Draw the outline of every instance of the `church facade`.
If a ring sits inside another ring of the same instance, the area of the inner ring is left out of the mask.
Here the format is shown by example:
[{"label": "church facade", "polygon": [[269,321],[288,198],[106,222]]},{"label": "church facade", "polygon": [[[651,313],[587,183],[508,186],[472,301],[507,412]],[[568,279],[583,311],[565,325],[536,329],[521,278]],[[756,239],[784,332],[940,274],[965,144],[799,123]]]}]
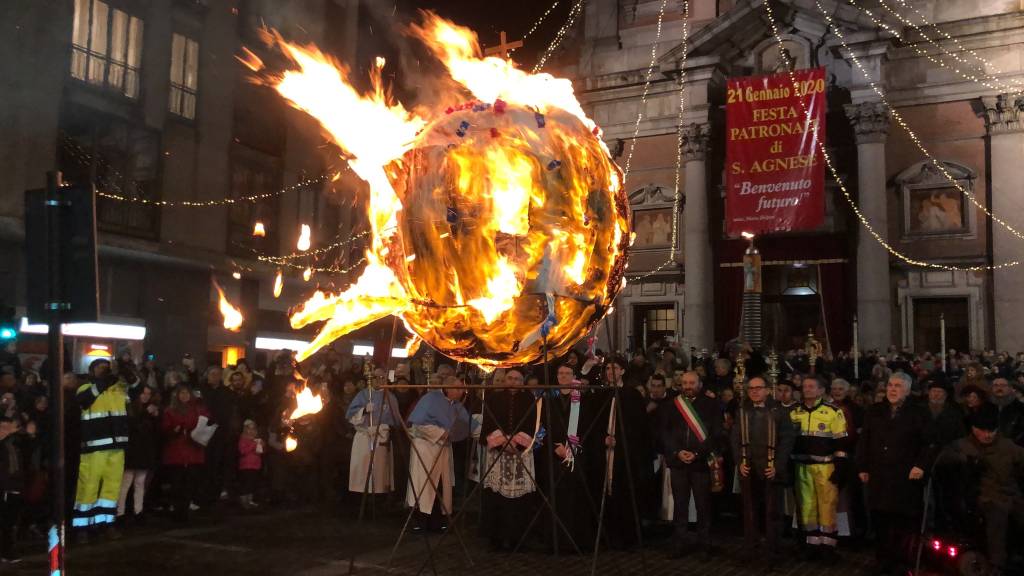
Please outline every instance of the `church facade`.
[{"label": "church facade", "polygon": [[[920,352],[940,350],[940,322],[944,322],[947,348],[1024,351],[1024,324],[1014,320],[1024,301],[1024,267],[1014,264],[1024,253],[1024,5],[1018,0],[911,1],[751,0],[594,0],[587,3],[574,73],[578,95],[624,169],[636,236],[630,260],[630,283],[622,292],[608,330],[616,350],[647,348],[667,338],[686,348],[717,350],[740,334],[745,241],[725,233],[725,85],[728,78],[823,67],[827,78],[826,149],[836,174],[826,170],[824,224],[810,231],[763,235],[754,241],[762,256],[763,342],[777,351],[801,347],[811,331],[835,353],[852,348],[855,324],[860,350],[906,347]],[[649,85],[645,80],[655,50]],[[659,35],[658,15],[665,4]]]}]

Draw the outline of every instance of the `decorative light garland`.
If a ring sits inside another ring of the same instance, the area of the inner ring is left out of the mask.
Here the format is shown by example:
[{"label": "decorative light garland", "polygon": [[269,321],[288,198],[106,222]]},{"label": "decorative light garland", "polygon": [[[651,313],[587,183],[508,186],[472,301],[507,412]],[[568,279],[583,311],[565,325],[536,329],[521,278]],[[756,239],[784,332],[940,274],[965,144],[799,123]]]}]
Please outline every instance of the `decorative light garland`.
[{"label": "decorative light garland", "polygon": [[559,46],[567,32],[571,29],[582,10],[586,0],[577,0],[570,11],[567,20],[559,30],[543,55],[531,71],[532,74],[536,74],[542,69],[553,52]]},{"label": "decorative light garland", "polygon": [[683,128],[686,98],[685,83],[688,46],[688,32],[689,0],[683,0],[683,22],[682,55],[680,63],[679,88],[679,110],[677,118],[677,144],[676,165],[674,187],[674,199],[671,244],[669,261],[674,262],[677,249],[678,233],[678,224],[681,202],[680,172],[682,168]]},{"label": "decorative light garland", "polygon": [[[536,31],[546,18],[559,4],[561,0],[556,0],[540,17],[521,38],[520,41],[524,42],[529,37]],[[510,55],[518,48],[510,48],[507,53]]]},{"label": "decorative light garland", "polygon": [[[930,27],[943,36],[946,40],[950,41],[961,51],[971,55],[981,65],[981,69],[984,74],[988,74],[988,68],[993,71],[990,77],[1004,74],[1000,69],[987,60],[978,55],[975,51],[966,48],[956,39],[941,29],[937,25],[930,22],[918,8],[907,4],[906,0],[895,0],[905,8],[909,8],[916,13],[924,25]],[[932,40],[916,25],[888,6],[883,0],[879,0],[881,4],[891,13],[906,24],[911,26],[929,42],[939,48],[958,61],[966,65],[971,65],[958,57],[955,53],[951,53],[945,50],[938,44]],[[1019,88],[1013,95],[1024,93],[1024,85],[1019,80],[1007,79],[1009,83],[1015,85]]]},{"label": "decorative light garland", "polygon": [[321,254],[328,252],[336,248],[342,247],[368,235],[372,232],[368,230],[349,237],[344,240],[336,240],[341,236],[337,237],[335,242],[317,249],[304,252],[295,252],[287,255],[271,257],[284,260],[290,260],[315,256]]},{"label": "decorative light garland", "polygon": [[677,148],[675,178],[671,245],[669,258],[654,269],[632,279],[633,282],[643,280],[659,272],[665,268],[675,263],[676,248],[678,241],[678,223],[682,197],[680,182],[680,175],[682,167],[682,151],[684,127],[684,119],[686,96],[685,85],[686,63],[688,52],[688,34],[689,0],[683,0],[683,22],[682,55],[680,63],[679,88],[679,109],[677,117]]},{"label": "decorative light garland", "polygon": [[668,0],[662,0],[657,20],[656,35],[651,50],[651,59],[645,75],[645,80],[640,100],[638,113],[634,129],[634,133],[631,139],[630,148],[627,156],[623,173],[622,185],[625,186],[630,171],[631,161],[635,148],[645,107],[651,81],[651,77],[657,60],[657,50],[662,31],[663,19]]},{"label": "decorative light garland", "polygon": [[259,261],[281,266],[285,266],[294,269],[304,271],[308,269],[314,272],[322,273],[345,274],[352,271],[366,262],[365,256],[361,258],[350,266],[346,268],[338,268],[337,266],[329,267],[319,267],[307,265],[296,264],[290,261],[283,260],[278,257],[259,255],[255,255]]},{"label": "decorative light garland", "polygon": [[1024,240],[1024,235],[1001,219],[997,217],[972,194],[963,187],[929,151],[923,144],[918,136],[913,132],[900,113],[887,100],[884,93],[870,77],[867,70],[846,43],[845,39],[838,27],[833,23],[832,18],[821,5],[819,0],[815,0],[816,5],[824,16],[827,24],[833,29],[842,46],[850,56],[852,61],[864,76],[868,84],[884,104],[889,108],[891,116],[908,135],[918,148],[945,177],[950,184],[954,187],[967,199],[984,213],[1019,239]]},{"label": "decorative light garland", "polygon": [[258,201],[275,197],[303,188],[310,185],[324,182],[333,178],[333,175],[324,175],[300,182],[276,191],[239,197],[204,201],[177,201],[151,200],[143,198],[136,198],[124,196],[107,192],[97,191],[97,196],[123,202],[130,202],[162,207],[201,207],[226,206],[248,202],[254,203]]},{"label": "decorative light garland", "polygon": [[[336,174],[324,174],[317,177],[299,182],[287,187],[271,192],[238,197],[204,201],[179,201],[153,200],[105,191],[97,190],[96,195],[100,197],[116,201],[163,207],[200,207],[223,206],[239,203],[250,202],[254,203],[263,200],[286,194],[313,184],[322,183],[335,178]],[[65,150],[81,162],[88,163],[93,162],[93,155],[82,147],[74,138],[67,134],[62,132],[61,137]],[[101,156],[97,159],[110,170],[112,178],[117,179],[124,177],[119,171],[112,167]],[[107,182],[110,187],[120,192],[121,188],[115,182]]]},{"label": "decorative light garland", "polygon": [[[822,153],[826,164],[844,196],[860,222],[879,244],[883,246],[890,254],[910,265],[952,271],[978,271],[1005,268],[1020,265],[1019,260],[991,266],[978,266],[960,267],[920,261],[905,255],[894,248],[877,232],[860,210],[847,189],[822,141],[818,140],[817,144]],[[781,56],[783,56],[784,46],[770,2],[763,2],[764,7]],[[801,99],[800,104],[806,118],[810,122],[810,112]],[[816,0],[819,9],[825,16],[827,22],[831,25],[831,18]],[[847,51],[852,54],[841,35],[837,30],[837,36],[843,44]],[[789,74],[794,86],[798,85],[791,68]]]},{"label": "decorative light garland", "polygon": [[[920,48],[916,45],[907,43],[906,45],[923,57],[942,68],[952,71],[964,79],[996,91],[1002,91],[1006,89],[1005,85],[995,85],[991,84],[981,77],[962,71],[958,67],[952,66],[933,56],[927,51]],[[884,22],[869,9],[860,5],[854,0],[847,0],[849,4],[867,16],[877,26],[885,30],[902,42],[908,42],[904,35]],[[960,61],[958,57],[944,48],[939,44],[933,41],[912,23],[904,19],[890,8],[884,2],[880,2],[887,10],[898,18],[905,24],[914,28],[931,44],[937,48],[944,54]]]}]

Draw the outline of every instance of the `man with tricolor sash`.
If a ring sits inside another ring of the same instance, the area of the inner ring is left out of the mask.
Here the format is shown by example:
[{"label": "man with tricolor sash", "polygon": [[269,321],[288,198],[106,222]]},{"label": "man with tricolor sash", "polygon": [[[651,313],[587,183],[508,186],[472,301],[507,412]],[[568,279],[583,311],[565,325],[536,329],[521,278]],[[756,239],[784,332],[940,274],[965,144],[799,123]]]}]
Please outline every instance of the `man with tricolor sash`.
[{"label": "man with tricolor sash", "polygon": [[[697,372],[687,372],[681,377],[682,393],[673,400],[673,410],[664,410],[660,430],[660,445],[668,467],[671,471],[672,493],[675,507],[674,521],[679,542],[675,557],[682,557],[701,547],[707,557],[713,554],[710,537],[712,483],[716,474],[721,475],[721,461],[719,455],[723,415],[719,404],[701,392],[702,384]],[[689,505],[692,496],[696,511],[696,542],[689,539],[688,529]]]}]

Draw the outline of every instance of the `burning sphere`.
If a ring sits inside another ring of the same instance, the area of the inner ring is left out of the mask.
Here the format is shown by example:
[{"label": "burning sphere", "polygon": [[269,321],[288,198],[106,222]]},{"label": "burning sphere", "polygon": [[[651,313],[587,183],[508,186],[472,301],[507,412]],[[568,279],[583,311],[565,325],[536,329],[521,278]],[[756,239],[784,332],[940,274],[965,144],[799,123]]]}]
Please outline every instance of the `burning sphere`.
[{"label": "burning sphere", "polygon": [[[387,315],[399,315],[412,333],[452,359],[493,367],[528,363],[541,359],[546,344],[550,359],[565,353],[608,311],[622,283],[629,243],[628,208],[619,168],[614,164],[595,124],[583,112],[568,80],[524,72],[502,58],[482,58],[474,33],[425,12],[423,25],[409,28],[448,69],[446,102],[407,111],[400,103],[392,103],[379,81],[384,59],[378,59],[371,93],[359,94],[348,80],[346,70],[311,47],[300,47],[276,38],[284,54],[298,67],[268,81],[286,99],[318,120],[330,138],[346,152],[350,167],[369,187],[368,217],[373,239],[366,253],[367,264],[358,280],[342,293],[318,292],[290,313],[292,327],[325,322],[314,342],[297,356],[300,360],[339,337]],[[263,69],[261,61],[249,59],[253,70]]]},{"label": "burning sphere", "polygon": [[499,100],[494,103],[473,103],[447,115],[426,130],[421,144],[387,167],[403,208],[398,213],[398,233],[392,236],[384,258],[411,300],[401,315],[410,329],[437,350],[456,360],[496,365],[526,363],[540,358],[546,334],[550,358],[568,351],[602,315],[620,287],[625,260],[625,199],[616,187],[621,174],[596,136],[576,116],[552,107],[544,114]]}]

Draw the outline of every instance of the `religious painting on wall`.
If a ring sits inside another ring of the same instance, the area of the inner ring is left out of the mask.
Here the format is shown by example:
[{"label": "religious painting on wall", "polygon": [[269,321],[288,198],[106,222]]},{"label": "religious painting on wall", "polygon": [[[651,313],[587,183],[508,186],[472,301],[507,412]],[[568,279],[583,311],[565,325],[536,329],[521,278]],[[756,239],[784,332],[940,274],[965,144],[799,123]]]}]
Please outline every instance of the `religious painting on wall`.
[{"label": "religious painting on wall", "polygon": [[657,248],[670,247],[672,238],[672,208],[636,210],[633,213],[633,230],[637,236],[632,249]]},{"label": "religious painting on wall", "polygon": [[746,232],[757,234],[815,229],[823,225],[825,208],[824,189],[824,158],[821,148],[825,141],[825,72],[822,67],[762,76],[733,78],[728,79],[726,105],[726,227],[728,236],[737,237]]},{"label": "religious painting on wall", "polygon": [[963,196],[953,187],[946,188],[907,189],[908,203],[907,233],[911,235],[954,234],[968,232],[969,226],[966,217],[966,213]]}]

